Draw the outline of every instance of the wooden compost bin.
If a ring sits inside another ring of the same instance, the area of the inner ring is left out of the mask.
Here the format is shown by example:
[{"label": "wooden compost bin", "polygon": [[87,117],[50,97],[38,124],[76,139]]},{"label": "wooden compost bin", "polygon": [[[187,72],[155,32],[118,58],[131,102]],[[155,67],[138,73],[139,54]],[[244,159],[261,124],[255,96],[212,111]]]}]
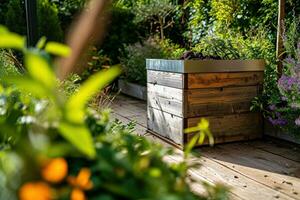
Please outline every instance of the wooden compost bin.
[{"label": "wooden compost bin", "polygon": [[184,129],[191,127],[196,126],[203,116],[210,121],[210,127],[215,139],[215,143],[221,143],[254,139],[262,136],[263,129],[262,125],[263,121],[260,113],[255,113],[250,111],[251,101],[260,93],[263,80],[265,65],[264,60],[176,60],[146,59],[148,84],[147,85],[147,123],[149,131],[165,138],[174,143],[184,146],[191,138],[194,134],[184,134]]}]

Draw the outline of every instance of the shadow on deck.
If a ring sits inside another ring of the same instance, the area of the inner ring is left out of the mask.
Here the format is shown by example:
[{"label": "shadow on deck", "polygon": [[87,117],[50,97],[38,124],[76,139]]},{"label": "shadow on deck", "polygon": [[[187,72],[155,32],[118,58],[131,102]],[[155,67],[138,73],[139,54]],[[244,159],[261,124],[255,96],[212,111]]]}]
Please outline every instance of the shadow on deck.
[{"label": "shadow on deck", "polygon": [[[231,188],[231,199],[265,200],[274,199],[300,199],[300,147],[294,144],[277,140],[269,137],[262,138],[264,139],[246,142],[239,142],[217,145],[213,147],[202,147],[196,149],[197,153],[196,157],[202,164],[201,168],[197,169],[191,169],[189,173],[197,180],[212,183],[222,183]],[[136,131],[137,133],[166,146],[170,145],[147,132],[146,102],[134,99],[126,96],[121,95],[117,97],[112,106],[113,110],[113,116],[126,123],[132,120],[137,122]],[[176,150],[179,155],[166,158],[167,161],[174,162],[179,162],[182,158],[179,150]],[[198,184],[192,186],[193,190],[200,193],[204,191],[202,187]]]}]

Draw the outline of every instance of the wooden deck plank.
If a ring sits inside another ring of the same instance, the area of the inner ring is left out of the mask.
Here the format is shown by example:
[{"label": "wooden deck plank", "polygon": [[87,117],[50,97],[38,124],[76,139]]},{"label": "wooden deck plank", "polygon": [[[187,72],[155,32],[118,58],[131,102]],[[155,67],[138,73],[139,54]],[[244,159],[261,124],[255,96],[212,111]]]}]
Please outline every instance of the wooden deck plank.
[{"label": "wooden deck plank", "polygon": [[[200,182],[205,181],[212,184],[219,183],[223,183],[231,188],[230,198],[239,200],[242,199],[248,200],[257,199],[299,199],[300,187],[300,174],[298,174],[300,168],[299,149],[294,146],[290,149],[288,145],[273,145],[273,143],[262,141],[255,141],[244,143],[235,143],[223,145],[218,145],[214,148],[201,148],[200,150],[202,157],[193,157],[192,160],[200,161],[202,164],[201,168],[194,168],[189,170],[189,175]],[[113,106],[114,109],[113,117],[117,118],[126,123],[134,118],[137,122],[136,131],[150,140],[165,146],[170,146],[170,145],[147,132],[146,121],[146,104],[145,102],[122,96],[119,96]],[[172,156],[168,156],[164,159],[168,162],[180,162],[182,159],[182,153],[179,149],[175,150],[177,154]],[[193,184],[191,187],[194,192],[202,193],[205,191],[200,184]]]},{"label": "wooden deck plank", "polygon": [[[264,151],[256,149],[251,146],[238,146],[238,144],[231,144],[229,145],[219,145],[215,148],[211,149],[203,149],[201,152],[204,157],[211,158],[215,161],[224,166],[248,177],[248,178],[260,183],[277,191],[279,191],[295,199],[300,199],[300,183],[299,178],[297,174],[295,174],[300,168],[300,164],[298,163]],[[236,152],[240,152],[237,155]]]},{"label": "wooden deck plank", "polygon": [[274,154],[278,155],[285,158],[295,161],[300,163],[300,155],[299,150],[300,152],[300,146],[295,144],[290,143],[288,142],[280,141],[277,139],[275,139],[268,137],[262,141],[256,141],[250,144],[251,145],[268,152]]}]

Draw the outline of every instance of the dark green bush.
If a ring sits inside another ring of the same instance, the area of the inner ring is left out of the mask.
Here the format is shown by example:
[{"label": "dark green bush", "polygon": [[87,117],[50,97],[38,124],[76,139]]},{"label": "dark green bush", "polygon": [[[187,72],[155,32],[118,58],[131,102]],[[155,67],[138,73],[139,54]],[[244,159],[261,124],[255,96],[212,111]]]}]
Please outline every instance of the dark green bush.
[{"label": "dark green bush", "polygon": [[184,51],[184,49],[179,47],[179,46],[172,43],[168,40],[161,40],[157,38],[150,38],[142,43],[137,43],[133,45],[130,45],[125,48],[125,55],[121,59],[121,63],[124,69],[125,77],[126,80],[132,82],[137,83],[142,85],[146,85],[147,80],[146,69],[146,58],[153,58],[160,59],[158,58],[173,59],[178,59]]},{"label": "dark green bush", "polygon": [[39,35],[40,37],[45,36],[46,36],[48,40],[53,41],[63,41],[64,37],[58,16],[58,9],[55,4],[52,3],[48,0],[39,0],[38,7],[38,16],[39,18],[38,23],[38,27]]},{"label": "dark green bush", "polygon": [[24,1],[22,0],[10,0],[8,4],[6,9],[6,13],[4,17],[5,19],[5,23],[3,23],[13,31],[15,32],[23,35],[26,34],[26,19],[25,12]]},{"label": "dark green bush", "polygon": [[[46,36],[49,40],[58,41],[63,41],[64,36],[63,35],[58,16],[58,10],[55,4],[52,3],[48,0],[39,0],[37,8],[38,24],[37,30],[39,36]],[[25,35],[26,33],[26,22],[25,9],[24,0],[10,0],[5,9],[6,12],[4,16],[5,20],[4,24],[12,30],[20,34]]]}]

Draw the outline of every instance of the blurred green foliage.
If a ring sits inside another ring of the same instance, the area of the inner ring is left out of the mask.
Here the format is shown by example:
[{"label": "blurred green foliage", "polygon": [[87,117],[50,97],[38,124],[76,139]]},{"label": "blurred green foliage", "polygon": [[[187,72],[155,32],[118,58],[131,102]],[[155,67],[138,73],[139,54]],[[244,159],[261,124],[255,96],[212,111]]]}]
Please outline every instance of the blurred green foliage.
[{"label": "blurred green foliage", "polygon": [[[64,36],[62,30],[60,21],[58,17],[58,10],[55,4],[52,3],[48,0],[38,0],[38,8],[37,12],[38,16],[38,32],[39,37],[46,36],[49,40],[56,41],[63,41]],[[26,24],[25,9],[24,0],[13,0],[1,2],[0,9],[3,16],[0,19],[0,24],[4,24],[12,31],[23,35],[26,34]]]},{"label": "blurred green foliage", "polygon": [[[134,123],[124,125],[117,121],[110,121],[109,112],[99,113],[86,106],[93,96],[120,74],[120,68],[114,67],[95,73],[80,85],[71,86],[78,81],[78,77],[74,76],[62,83],[55,76],[49,57],[44,55],[49,53],[59,56],[66,56],[70,49],[64,45],[52,42],[46,43],[42,38],[36,47],[43,47],[26,49],[25,39],[21,36],[10,32],[5,28],[0,26],[0,48],[12,48],[24,52],[26,73],[9,73],[1,78],[0,97],[0,192],[0,198],[9,200],[18,198],[18,190],[23,184],[38,180],[43,181],[55,192],[55,199],[69,199],[73,187],[66,178],[58,184],[46,182],[40,172],[43,165],[43,160],[53,158],[62,157],[67,160],[69,176],[76,176],[81,169],[88,168],[91,172],[92,188],[84,193],[89,199],[179,199],[208,199],[223,200],[227,199],[227,190],[220,185],[212,186],[208,184],[204,185],[208,192],[203,196],[197,196],[191,192],[188,182],[195,181],[187,176],[187,171],[190,166],[187,162],[175,163],[168,165],[163,160],[164,156],[170,154],[170,150],[151,143],[142,137],[133,134]],[[1,63],[9,63],[8,57],[0,56]],[[208,125],[202,122],[201,131],[206,130]],[[1,69],[7,65],[0,65]]]}]

